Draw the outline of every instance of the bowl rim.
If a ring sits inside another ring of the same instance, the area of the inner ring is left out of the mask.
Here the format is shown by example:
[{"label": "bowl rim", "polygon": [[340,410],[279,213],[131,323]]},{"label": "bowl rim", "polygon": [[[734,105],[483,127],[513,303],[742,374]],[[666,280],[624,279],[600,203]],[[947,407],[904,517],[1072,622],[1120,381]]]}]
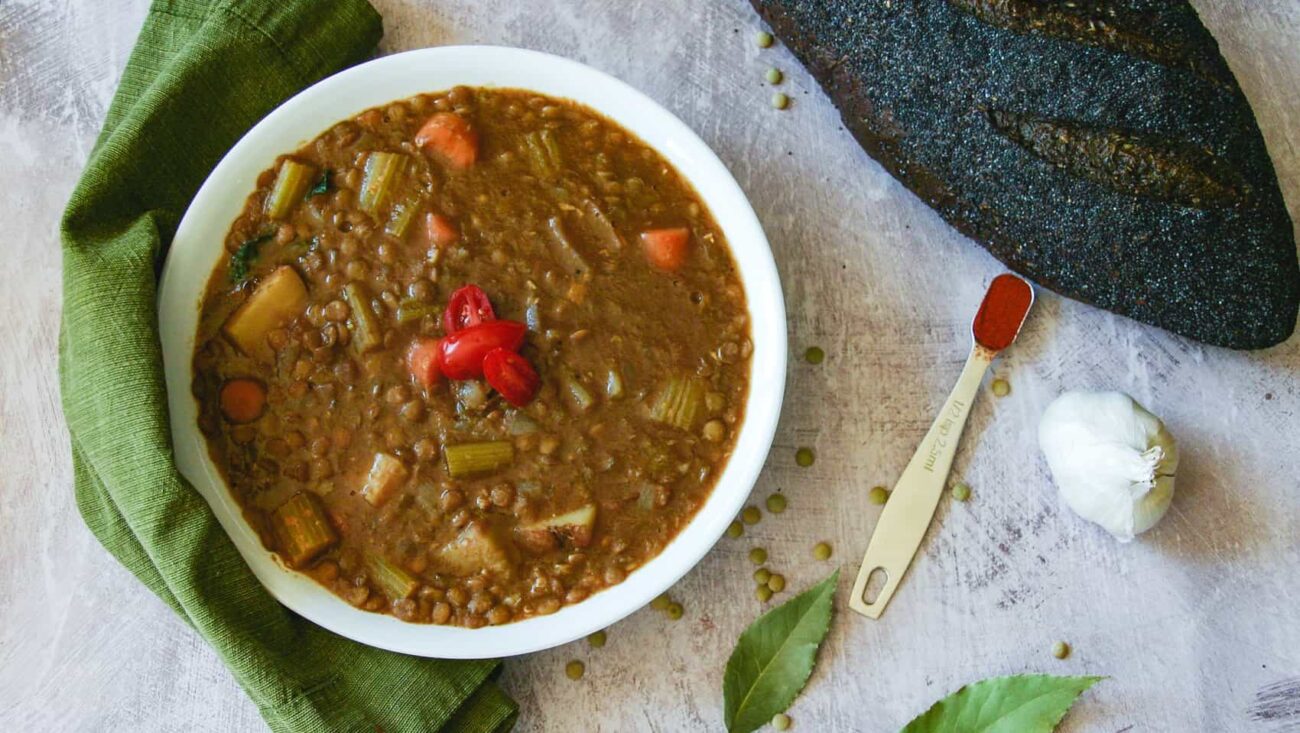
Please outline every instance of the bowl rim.
[{"label": "bowl rim", "polygon": [[[576,61],[536,51],[500,46],[470,45],[419,49],[380,57],[325,78],[287,100],[251,128],[220,161],[197,192],[179,224],[165,261],[159,284],[158,311],[174,454],[181,474],[200,492],[259,581],[284,606],[324,628],[370,646],[426,657],[474,659],[519,655],[557,646],[606,627],[648,604],[698,564],[739,512],[757,480],[772,444],[783,400],[788,355],[783,294],[771,248],[747,198],[719,158],[685,123],[629,84]],[[663,550],[615,586],[549,615],[478,629],[403,622],[391,616],[356,609],[306,576],[284,567],[252,531],[213,462],[197,425],[197,403],[192,394],[191,362],[203,289],[223,250],[224,235],[240,211],[259,174],[279,156],[311,140],[335,123],[372,107],[419,94],[459,85],[524,89],[585,104],[630,131],[672,163],[706,205],[726,237],[745,292],[753,346],[748,394],[737,444],[706,502]]]}]

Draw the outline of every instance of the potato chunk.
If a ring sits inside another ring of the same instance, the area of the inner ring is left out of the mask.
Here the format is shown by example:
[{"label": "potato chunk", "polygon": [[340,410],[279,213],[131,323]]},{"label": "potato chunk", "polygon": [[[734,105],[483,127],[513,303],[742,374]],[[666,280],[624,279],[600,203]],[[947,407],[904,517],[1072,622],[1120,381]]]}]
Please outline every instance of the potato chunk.
[{"label": "potato chunk", "polygon": [[563,538],[576,547],[587,547],[592,539],[596,514],[595,504],[586,504],[579,508],[553,517],[528,524],[520,525],[515,528],[515,535],[519,544],[530,551],[538,554],[555,548],[559,538]]},{"label": "potato chunk", "polygon": [[226,337],[246,355],[262,361],[270,361],[273,356],[266,340],[268,334],[304,312],[308,299],[307,291],[302,280],[293,267],[285,265],[278,268],[265,277],[245,302],[230,315],[223,327]]},{"label": "potato chunk", "polygon": [[409,472],[405,465],[398,459],[388,454],[380,452],[375,454],[374,458],[361,492],[364,498],[373,506],[380,506],[385,503],[409,476]]},{"label": "potato chunk", "polygon": [[484,569],[507,576],[512,572],[511,551],[513,547],[503,540],[491,526],[483,522],[475,521],[467,525],[456,538],[439,550],[435,556],[436,563],[441,570],[454,575],[465,576],[477,573]]}]

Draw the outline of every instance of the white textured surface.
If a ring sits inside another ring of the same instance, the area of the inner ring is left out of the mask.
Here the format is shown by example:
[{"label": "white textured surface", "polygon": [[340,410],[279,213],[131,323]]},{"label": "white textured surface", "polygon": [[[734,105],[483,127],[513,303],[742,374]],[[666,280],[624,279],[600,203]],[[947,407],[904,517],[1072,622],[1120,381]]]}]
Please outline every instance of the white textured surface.
[{"label": "white textured surface", "polygon": [[[955,469],[975,490],[969,505],[942,505],[920,556],[881,623],[840,610],[816,674],[791,710],[798,730],[893,730],[960,683],[995,674],[1036,671],[1108,674],[1079,704],[1065,730],[1296,731],[1300,726],[1300,338],[1254,355],[1209,349],[1044,293],[1020,343],[997,371],[1014,385],[1008,398],[981,397]],[[745,552],[760,542],[797,590],[831,569],[808,555],[817,539],[834,542],[844,593],[878,512],[863,499],[870,485],[893,482],[960,368],[969,314],[998,264],[945,225],[861,152],[839,125],[834,110],[784,50],[754,48],[755,16],[741,0],[659,3],[474,0],[376,0],[388,28],[382,52],[458,41],[519,45],[571,56],[625,79],[678,114],[715,148],[746,189],[769,233],[786,288],[792,353],[817,343],[829,354],[820,368],[794,363],[776,447],[754,497],[783,489],[791,508],[717,547],[675,590],[688,609],[679,623],[645,610],[610,629],[607,647],[590,651],[583,642],[507,663],[503,683],[521,704],[520,730],[700,730],[721,728],[721,671],[736,636],[758,613]],[[0,219],[6,226],[0,261],[0,730],[262,731],[261,719],[210,649],[100,548],[76,514],[55,373],[59,297],[58,214],[81,168],[145,12],[143,0],[0,0]],[[1053,395],[1071,386],[1124,389],[1166,420],[1185,451],[1177,497],[1166,521],[1141,540],[1124,547],[1060,509],[1033,438],[1038,415]],[[1300,209],[1300,7],[1294,0],[1197,0],[1257,113],[1294,218]],[[769,64],[784,68],[794,105],[782,114],[769,109],[762,74]],[[793,465],[796,445],[815,446],[819,462],[807,470]],[[571,657],[587,661],[588,676],[575,684],[562,675]],[[1047,652],[1058,637],[1073,643],[1075,655],[1061,663]]]}]

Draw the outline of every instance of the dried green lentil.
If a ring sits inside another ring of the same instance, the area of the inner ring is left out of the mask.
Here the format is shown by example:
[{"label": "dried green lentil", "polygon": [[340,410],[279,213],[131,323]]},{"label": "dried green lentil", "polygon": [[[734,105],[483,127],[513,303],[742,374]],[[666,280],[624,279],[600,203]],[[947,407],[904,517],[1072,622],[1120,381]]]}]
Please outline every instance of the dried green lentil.
[{"label": "dried green lentil", "polygon": [[811,346],[805,351],[804,358],[807,363],[815,365],[820,364],[824,361],[825,355],[824,350],[816,346]]},{"label": "dried green lentil", "polygon": [[568,678],[572,680],[579,680],[584,674],[585,670],[585,666],[583,662],[576,660],[574,660],[567,663],[565,669],[565,673]]},{"label": "dried green lentil", "polygon": [[882,505],[887,502],[889,495],[888,490],[882,486],[876,486],[871,489],[868,494],[868,499],[871,504]]},{"label": "dried green lentil", "polygon": [[756,598],[761,602],[766,602],[771,599],[773,592],[767,585],[761,585],[756,588],[755,593]]},{"label": "dried green lentil", "polygon": [[970,499],[971,491],[969,485],[963,482],[959,482],[954,484],[951,490],[953,499],[960,502],[964,502]]},{"label": "dried green lentil", "polygon": [[765,78],[768,83],[774,85],[780,84],[783,80],[783,74],[779,68],[771,67],[765,72]]},{"label": "dried green lentil", "polygon": [[757,507],[751,506],[747,506],[742,512],[741,518],[744,524],[752,525],[758,523],[762,517],[761,512]]},{"label": "dried green lentil", "polygon": [[772,107],[778,110],[784,110],[789,106],[790,100],[789,96],[782,92],[778,92],[772,95],[771,102]]},{"label": "dried green lentil", "polygon": [[1051,651],[1053,656],[1058,659],[1065,659],[1071,654],[1071,646],[1066,642],[1062,641],[1058,641],[1054,643]]},{"label": "dried green lentil", "polygon": [[684,607],[679,603],[673,602],[668,605],[666,610],[669,618],[675,621],[681,619],[684,614]]},{"label": "dried green lentil", "polygon": [[759,568],[754,572],[753,577],[757,583],[765,585],[772,575],[771,571],[766,568]]},{"label": "dried green lentil", "polygon": [[589,645],[594,648],[601,648],[606,644],[607,638],[607,634],[603,629],[592,633],[587,638]]},{"label": "dried green lentil", "polygon": [[782,513],[787,507],[787,499],[780,493],[769,495],[766,500],[766,507],[769,512],[775,514]]},{"label": "dried green lentil", "polygon": [[744,532],[744,528],[740,521],[734,521],[727,527],[726,534],[728,537],[735,538],[742,536]]},{"label": "dried green lentil", "polygon": [[801,467],[809,467],[815,462],[815,456],[813,450],[807,447],[802,447],[797,449],[795,456],[796,464]]},{"label": "dried green lentil", "polygon": [[993,380],[991,384],[991,389],[994,395],[998,397],[1003,397],[1009,394],[1011,390],[1010,383],[1003,379],[999,378]]},{"label": "dried green lentil", "polygon": [[779,713],[773,717],[771,724],[774,729],[780,731],[784,731],[789,730],[792,724],[792,719],[787,715],[783,713]]},{"label": "dried green lentil", "polygon": [[826,542],[821,542],[813,547],[813,554],[816,560],[828,560],[832,555],[832,548],[830,544]]},{"label": "dried green lentil", "polygon": [[755,43],[760,48],[768,48],[772,46],[774,42],[774,38],[772,34],[766,31],[759,31],[755,37]]},{"label": "dried green lentil", "polygon": [[764,548],[756,547],[749,552],[749,557],[750,561],[757,565],[761,565],[766,562],[768,554]]},{"label": "dried green lentil", "polygon": [[767,583],[767,587],[774,593],[781,592],[786,587],[786,580],[783,575],[777,574],[772,574]]}]

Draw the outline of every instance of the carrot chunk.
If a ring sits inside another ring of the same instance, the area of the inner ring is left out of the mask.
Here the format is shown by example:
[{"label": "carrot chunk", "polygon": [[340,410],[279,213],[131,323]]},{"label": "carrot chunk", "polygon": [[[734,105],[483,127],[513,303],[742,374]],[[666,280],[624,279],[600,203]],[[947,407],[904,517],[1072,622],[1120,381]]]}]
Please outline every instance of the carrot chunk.
[{"label": "carrot chunk", "polygon": [[647,257],[653,265],[663,270],[672,271],[678,270],[685,262],[689,254],[689,245],[690,231],[683,227],[643,231],[640,236]]},{"label": "carrot chunk", "polygon": [[429,242],[437,247],[445,247],[455,243],[459,238],[459,233],[456,227],[449,218],[438,214],[430,213],[426,215],[426,231]]},{"label": "carrot chunk", "polygon": [[260,381],[250,378],[237,378],[226,381],[220,390],[219,403],[221,411],[229,422],[239,424],[247,423],[257,420],[263,414],[266,403],[266,389]]},{"label": "carrot chunk", "polygon": [[429,338],[420,338],[413,342],[407,354],[407,363],[408,369],[414,378],[423,386],[427,388],[435,384],[441,375],[439,364],[440,352],[439,342],[435,339]]},{"label": "carrot chunk", "polygon": [[473,165],[476,161],[478,145],[478,134],[465,119],[454,113],[445,112],[435,114],[429,118],[415,136],[416,145],[431,154],[439,156],[452,168],[463,170]]}]

